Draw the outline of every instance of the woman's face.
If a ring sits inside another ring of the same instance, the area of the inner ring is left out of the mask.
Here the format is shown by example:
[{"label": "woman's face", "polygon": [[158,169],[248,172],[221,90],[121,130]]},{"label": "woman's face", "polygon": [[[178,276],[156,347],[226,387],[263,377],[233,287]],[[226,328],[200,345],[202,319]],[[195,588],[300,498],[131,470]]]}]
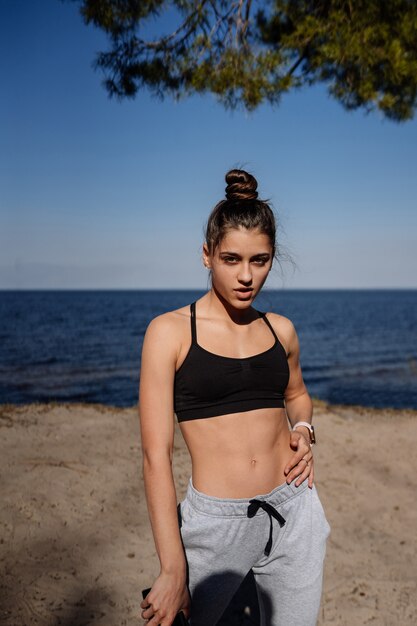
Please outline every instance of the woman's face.
[{"label": "woman's face", "polygon": [[205,265],[211,269],[212,275],[212,285],[223,298],[233,306],[240,308],[245,308],[250,305],[261,289],[271,268],[273,259],[271,242],[268,236],[257,229],[250,230],[240,227],[228,231],[212,255],[208,253],[207,245],[203,246],[203,256]]}]

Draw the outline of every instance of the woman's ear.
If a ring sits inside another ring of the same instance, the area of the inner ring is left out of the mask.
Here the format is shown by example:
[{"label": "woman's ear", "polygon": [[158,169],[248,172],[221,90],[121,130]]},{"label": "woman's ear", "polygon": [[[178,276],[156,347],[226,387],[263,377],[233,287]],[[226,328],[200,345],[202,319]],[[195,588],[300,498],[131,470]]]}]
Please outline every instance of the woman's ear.
[{"label": "woman's ear", "polygon": [[203,246],[203,252],[202,257],[204,266],[209,269],[211,268],[210,260],[210,256],[208,248],[207,243],[204,243]]}]

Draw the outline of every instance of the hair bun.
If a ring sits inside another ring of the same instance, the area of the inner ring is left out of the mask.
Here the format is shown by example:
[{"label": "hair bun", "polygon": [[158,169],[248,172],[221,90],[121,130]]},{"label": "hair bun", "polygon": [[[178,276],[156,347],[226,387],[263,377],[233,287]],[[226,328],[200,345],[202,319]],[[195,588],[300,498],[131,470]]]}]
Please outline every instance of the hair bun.
[{"label": "hair bun", "polygon": [[258,198],[258,192],[256,191],[258,184],[255,177],[243,170],[233,169],[228,172],[225,177],[227,183],[226,192],[226,198],[231,201],[254,200]]}]

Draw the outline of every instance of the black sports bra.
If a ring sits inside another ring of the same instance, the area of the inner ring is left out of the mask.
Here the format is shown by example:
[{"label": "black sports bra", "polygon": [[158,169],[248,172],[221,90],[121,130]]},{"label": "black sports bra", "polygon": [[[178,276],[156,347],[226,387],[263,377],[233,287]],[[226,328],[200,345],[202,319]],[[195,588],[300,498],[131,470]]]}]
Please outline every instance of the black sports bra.
[{"label": "black sports bra", "polygon": [[205,350],[197,343],[195,302],[190,305],[192,343],[184,361],[175,374],[174,389],[174,408],[178,422],[252,410],[260,408],[284,408],[284,393],[289,381],[289,368],[285,351],[265,314],[258,312],[270,329],[275,339],[273,346],[262,353],[243,358],[235,358],[218,355]]}]

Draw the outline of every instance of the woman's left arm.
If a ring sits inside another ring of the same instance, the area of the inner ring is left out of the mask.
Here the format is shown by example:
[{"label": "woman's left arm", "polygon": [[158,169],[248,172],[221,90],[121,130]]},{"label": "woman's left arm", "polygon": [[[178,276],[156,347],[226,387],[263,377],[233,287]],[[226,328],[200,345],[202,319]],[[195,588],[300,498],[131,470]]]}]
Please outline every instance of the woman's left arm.
[{"label": "woman's left arm", "polygon": [[[287,416],[292,428],[297,422],[302,421],[311,424],[313,413],[313,403],[304,383],[300,363],[300,350],[298,337],[293,323],[287,318],[281,317],[280,327],[288,350],[288,362],[290,374],[289,381],[285,393],[285,404]],[[312,489],[314,478],[314,461],[310,443],[310,433],[307,427],[299,426],[295,431],[291,430],[290,437],[290,445],[294,452],[284,471],[287,477],[286,482],[290,483],[296,478],[295,486],[299,486],[308,477],[308,486]]]}]

